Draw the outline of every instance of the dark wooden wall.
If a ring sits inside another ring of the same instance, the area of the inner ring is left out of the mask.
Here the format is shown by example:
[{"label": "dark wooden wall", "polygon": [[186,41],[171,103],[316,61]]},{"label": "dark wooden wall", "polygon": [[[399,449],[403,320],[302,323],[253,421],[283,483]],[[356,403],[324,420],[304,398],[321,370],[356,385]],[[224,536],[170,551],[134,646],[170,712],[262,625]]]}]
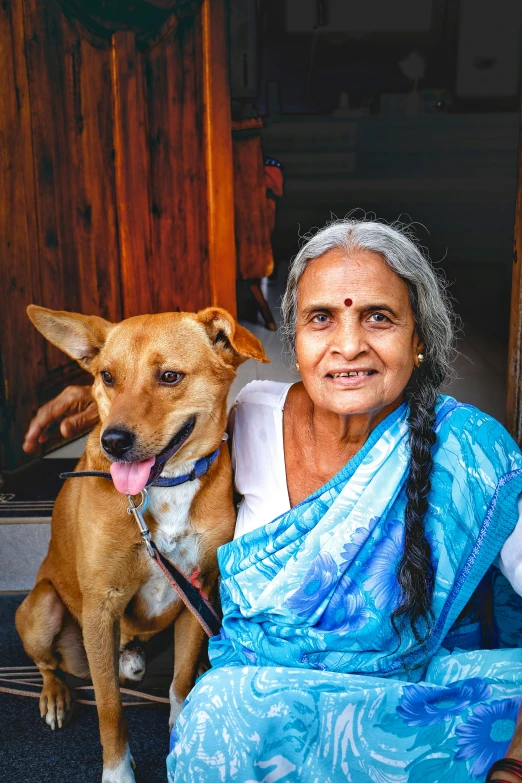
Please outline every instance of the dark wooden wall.
[{"label": "dark wooden wall", "polygon": [[235,262],[232,169],[224,0],[191,3],[191,11],[177,18],[175,10],[157,31],[137,39],[129,28],[98,36],[65,11],[57,0],[16,0],[0,4],[0,178],[0,259],[3,283],[1,287],[2,466],[9,469],[22,462],[22,435],[36,407],[78,376],[76,365],[38,336],[24,312],[29,303],[93,314],[114,320],[145,312],[198,309],[215,303],[235,313]]}]

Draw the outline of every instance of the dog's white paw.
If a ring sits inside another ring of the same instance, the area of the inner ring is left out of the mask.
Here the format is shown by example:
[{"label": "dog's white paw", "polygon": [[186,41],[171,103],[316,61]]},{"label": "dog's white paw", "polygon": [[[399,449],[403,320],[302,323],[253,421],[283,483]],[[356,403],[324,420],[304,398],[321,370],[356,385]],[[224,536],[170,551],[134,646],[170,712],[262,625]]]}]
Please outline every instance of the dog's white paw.
[{"label": "dog's white paw", "polygon": [[69,688],[55,675],[47,675],[40,697],[39,703],[41,716],[52,730],[62,727],[67,714],[71,707],[71,700]]},{"label": "dog's white paw", "polygon": [[144,678],[146,667],[146,659],[142,648],[136,645],[129,645],[120,652],[119,661],[119,673],[120,681],[128,680],[134,682],[139,682]]},{"label": "dog's white paw", "polygon": [[169,691],[170,707],[169,728],[169,732],[171,731],[183,707],[184,701],[177,698],[174,692],[173,686],[171,684]]},{"label": "dog's white paw", "polygon": [[111,767],[103,766],[102,783],[136,783],[133,770],[135,765],[128,747],[127,747],[124,758],[117,764]]}]

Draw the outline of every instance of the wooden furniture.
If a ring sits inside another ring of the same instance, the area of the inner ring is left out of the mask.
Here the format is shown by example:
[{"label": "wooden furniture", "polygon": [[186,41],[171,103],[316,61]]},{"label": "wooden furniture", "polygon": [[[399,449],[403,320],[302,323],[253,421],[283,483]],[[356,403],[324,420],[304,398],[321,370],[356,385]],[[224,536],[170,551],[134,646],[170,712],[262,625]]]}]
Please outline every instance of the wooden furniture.
[{"label": "wooden furniture", "polygon": [[[82,379],[78,366],[43,340],[30,323],[24,310],[29,303],[93,314],[114,320],[145,312],[193,310],[216,303],[235,314],[236,265],[233,220],[232,144],[227,66],[225,0],[116,3],[80,0],[14,0],[0,5],[0,163],[1,335],[0,467],[10,470],[26,460],[21,450],[22,436],[36,408],[68,383]],[[159,26],[150,30],[151,19]],[[117,18],[104,16],[111,10]]]},{"label": "wooden furniture", "polygon": [[264,166],[260,135],[263,121],[258,118],[232,123],[234,186],[234,214],[238,277],[246,281],[267,328],[273,331],[277,328],[271,312],[260,287],[260,279],[271,274],[274,265],[271,242],[275,205],[272,200],[266,198],[266,190]]}]

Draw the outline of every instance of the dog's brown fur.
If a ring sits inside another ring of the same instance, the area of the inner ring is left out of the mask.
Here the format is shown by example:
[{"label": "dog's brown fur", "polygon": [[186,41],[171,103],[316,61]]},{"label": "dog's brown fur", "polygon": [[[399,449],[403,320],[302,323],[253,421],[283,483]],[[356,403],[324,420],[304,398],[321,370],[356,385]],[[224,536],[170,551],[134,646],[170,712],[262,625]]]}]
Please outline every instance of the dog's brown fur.
[{"label": "dog's brown fur", "polygon": [[[44,676],[40,712],[50,726],[61,726],[70,707],[70,694],[57,670],[92,679],[97,700],[104,764],[103,783],[133,783],[134,777],[118,683],[119,654],[136,638],[144,641],[174,622],[175,662],[171,696],[171,723],[175,718],[191,687],[204,635],[197,621],[179,600],[145,550],[134,519],[126,513],[128,501],[103,477],[67,480],[56,501],[52,521],[52,535],[48,553],[38,573],[36,586],[18,609],[15,622],[25,648]],[[27,311],[37,329],[94,375],[93,395],[99,408],[100,424],[91,434],[77,470],[109,470],[110,462],[100,446],[100,434],[109,427],[124,426],[136,434],[136,460],[158,454],[191,416],[196,415],[196,426],[188,439],[167,464],[167,470],[182,472],[187,462],[209,454],[218,447],[226,425],[226,399],[237,366],[248,358],[268,362],[260,342],[223,310],[211,307],[196,314],[172,313],[134,317],[114,325],[102,319],[30,306]],[[152,511],[145,516],[157,546],[187,574],[199,568],[201,587],[209,593],[218,575],[216,548],[232,538],[235,520],[229,452],[224,444],[215,462],[198,483],[191,497],[184,488],[150,489]],[[179,385],[167,386],[158,380],[167,369],[185,374]],[[175,507],[181,497],[188,506],[185,521]],[[110,371],[115,384],[105,386],[100,372]]]}]

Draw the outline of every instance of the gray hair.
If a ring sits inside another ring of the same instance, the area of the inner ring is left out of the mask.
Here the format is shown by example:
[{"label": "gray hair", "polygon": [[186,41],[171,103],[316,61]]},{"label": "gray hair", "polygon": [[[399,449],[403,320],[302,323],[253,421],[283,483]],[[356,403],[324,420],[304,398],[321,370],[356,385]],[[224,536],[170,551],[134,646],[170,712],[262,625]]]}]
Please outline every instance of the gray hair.
[{"label": "gray hair", "polygon": [[330,250],[339,249],[349,252],[359,249],[377,252],[392,270],[405,281],[408,286],[417,332],[424,343],[426,362],[430,364],[439,388],[455,376],[451,365],[455,354],[455,326],[457,321],[443,277],[434,270],[428,258],[413,240],[411,230],[399,224],[390,225],[378,221],[347,218],[333,221],[307,240],[291,263],[287,285],[281,304],[282,324],[280,331],[286,353],[295,360],[295,346],[298,294],[298,284],[308,264]]}]

